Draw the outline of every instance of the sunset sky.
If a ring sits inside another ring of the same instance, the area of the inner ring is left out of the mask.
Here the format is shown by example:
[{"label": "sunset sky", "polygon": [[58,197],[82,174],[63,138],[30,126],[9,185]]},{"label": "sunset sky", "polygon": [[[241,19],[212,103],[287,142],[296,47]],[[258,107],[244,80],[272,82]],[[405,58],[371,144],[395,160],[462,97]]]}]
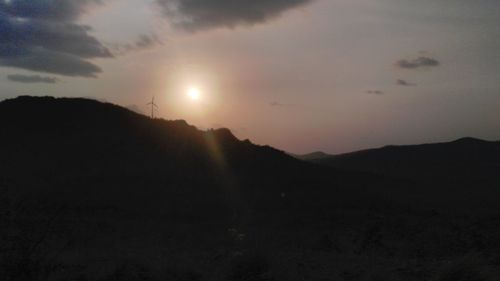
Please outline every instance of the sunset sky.
[{"label": "sunset sky", "polygon": [[158,116],[167,119],[183,119],[202,129],[228,127],[239,138],[297,153],[321,150],[332,154],[391,144],[406,144],[446,141],[468,136],[492,140],[500,140],[500,1],[496,0],[158,0],[0,0],[0,99],[22,95],[45,95],[93,98],[119,104],[148,115],[147,104],[154,95],[159,108]]}]

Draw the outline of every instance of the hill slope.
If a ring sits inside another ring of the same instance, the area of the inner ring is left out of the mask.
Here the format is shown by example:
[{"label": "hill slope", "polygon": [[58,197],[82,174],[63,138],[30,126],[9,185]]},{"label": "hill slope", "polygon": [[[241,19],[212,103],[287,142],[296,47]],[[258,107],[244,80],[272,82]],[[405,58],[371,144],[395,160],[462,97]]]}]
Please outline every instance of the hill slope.
[{"label": "hill slope", "polygon": [[[343,173],[297,160],[280,151],[267,146],[258,146],[246,141],[240,141],[226,129],[201,131],[183,121],[154,120],[115,105],[83,99],[20,97],[0,102],[0,152],[3,158],[0,167],[4,181],[20,186],[19,190],[65,204],[73,205],[110,206],[143,211],[167,213],[185,212],[198,215],[208,215],[207,210],[229,214],[238,210],[279,208],[298,209],[331,204],[341,196],[345,199],[350,196],[355,197],[356,204],[362,201],[356,193],[356,188],[364,188],[364,183],[371,178],[357,177],[355,173]],[[371,192],[364,192],[366,198],[371,196]]]},{"label": "hill slope", "polygon": [[439,178],[445,176],[446,171],[454,173],[461,178],[465,176],[477,176],[480,174],[487,176],[491,176],[491,172],[496,171],[500,166],[500,142],[493,142],[470,138],[463,138],[452,142],[446,143],[441,143],[417,145],[397,146],[387,146],[382,148],[366,150],[350,153],[311,159],[311,161],[316,162],[343,169],[361,170],[395,176],[408,177],[415,178],[419,177],[426,178]]},{"label": "hill slope", "polygon": [[314,159],[309,161],[344,170],[349,170],[369,172],[392,178],[406,179],[417,185],[416,189],[423,195],[442,199],[444,205],[453,198],[464,203],[474,201],[478,205],[494,204],[492,198],[500,197],[500,177],[498,173],[500,169],[500,142],[488,141],[471,138],[463,138],[452,142],[444,143],[398,146],[391,146]]}]

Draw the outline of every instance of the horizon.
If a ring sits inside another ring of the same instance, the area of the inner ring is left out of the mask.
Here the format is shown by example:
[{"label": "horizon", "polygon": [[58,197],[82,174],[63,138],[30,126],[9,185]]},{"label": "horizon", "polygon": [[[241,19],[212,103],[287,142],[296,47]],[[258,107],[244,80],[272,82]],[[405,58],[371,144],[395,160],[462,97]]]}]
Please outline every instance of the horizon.
[{"label": "horizon", "polygon": [[491,141],[500,139],[500,86],[497,80],[500,66],[500,2],[491,0],[471,1],[382,1],[308,0],[238,1],[233,5],[226,1],[180,0],[104,0],[68,1],[63,4],[53,1],[0,0],[0,100],[21,95],[68,97],[88,97],[117,104],[148,115],[147,105],[154,96],[159,107],[158,117],[168,120],[182,119],[201,129],[228,127],[236,137],[297,154],[319,151],[338,154],[385,146],[445,142],[465,137],[472,137]]},{"label": "horizon", "polygon": [[[288,151],[271,145],[274,148],[282,151],[293,156],[305,156],[310,154],[321,153],[327,156],[333,156],[347,154],[364,151],[380,149],[391,146],[415,146],[433,144],[444,144],[467,139],[477,140],[485,142],[497,142],[500,140],[490,139],[484,139],[471,136],[464,136],[459,138],[436,142],[398,144],[388,143],[381,146],[363,148],[358,150],[348,151],[337,153],[331,153],[327,151],[315,150],[303,153],[297,153],[293,151]],[[132,108],[126,107],[103,100],[86,97],[70,97],[38,96],[23,95],[12,98],[7,98],[0,100],[0,103],[7,100],[13,100],[24,97],[33,98],[33,97],[37,98],[74,99],[81,99],[106,104],[106,103],[126,109],[145,117],[151,117],[151,115],[146,112],[140,112]],[[198,130],[205,132],[212,130],[227,129],[236,137],[241,141],[248,140],[257,145],[270,145],[264,143],[256,143],[251,139],[244,139],[240,138],[229,128],[223,126],[216,128],[200,128],[195,125],[191,124],[186,120],[182,119],[167,119],[160,117],[155,117],[151,120],[161,120],[169,122],[176,121],[183,121],[190,126],[194,126]]]}]

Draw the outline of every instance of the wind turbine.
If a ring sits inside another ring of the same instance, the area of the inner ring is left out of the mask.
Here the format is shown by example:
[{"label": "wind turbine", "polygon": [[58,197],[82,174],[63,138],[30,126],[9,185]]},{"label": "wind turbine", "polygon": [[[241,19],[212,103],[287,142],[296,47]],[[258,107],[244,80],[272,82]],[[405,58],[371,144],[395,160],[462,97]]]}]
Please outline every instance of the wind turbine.
[{"label": "wind turbine", "polygon": [[153,95],[152,100],[152,101],[146,105],[151,105],[151,118],[154,119],[155,117],[154,118],[155,109],[158,109],[158,107],[155,103],[155,98]]}]

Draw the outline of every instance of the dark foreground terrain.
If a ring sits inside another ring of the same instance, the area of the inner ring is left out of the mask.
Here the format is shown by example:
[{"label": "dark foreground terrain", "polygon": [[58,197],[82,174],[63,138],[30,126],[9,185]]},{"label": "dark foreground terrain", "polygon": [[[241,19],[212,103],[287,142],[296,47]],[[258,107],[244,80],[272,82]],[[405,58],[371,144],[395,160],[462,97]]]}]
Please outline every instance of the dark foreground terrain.
[{"label": "dark foreground terrain", "polygon": [[347,156],[313,158],[301,161],[273,148],[238,140],[226,129],[201,131],[183,121],[151,119],[114,105],[90,100],[22,97],[0,102],[0,280],[118,280],[239,280],[243,281],[286,280],[426,280],[459,281],[500,280],[500,216],[499,143],[467,139],[436,146],[381,150],[368,158]]}]

